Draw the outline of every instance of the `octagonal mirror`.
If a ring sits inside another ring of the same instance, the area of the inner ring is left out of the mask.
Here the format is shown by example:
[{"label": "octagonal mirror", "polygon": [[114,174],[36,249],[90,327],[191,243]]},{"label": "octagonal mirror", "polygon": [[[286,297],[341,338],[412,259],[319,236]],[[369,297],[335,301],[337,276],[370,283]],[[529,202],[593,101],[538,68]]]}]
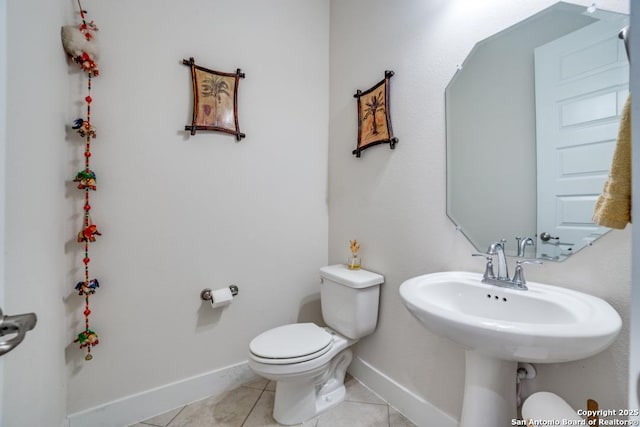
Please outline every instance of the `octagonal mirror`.
[{"label": "octagonal mirror", "polygon": [[602,10],[588,11],[586,7],[560,2],[476,44],[446,89],[447,171],[447,214],[479,251],[485,252],[491,242],[506,239],[506,251],[510,255],[561,261],[591,243],[609,230],[592,223],[593,208],[607,178],[616,141],[622,108],[628,94],[629,67],[625,47],[618,33],[629,23],[626,15]]}]

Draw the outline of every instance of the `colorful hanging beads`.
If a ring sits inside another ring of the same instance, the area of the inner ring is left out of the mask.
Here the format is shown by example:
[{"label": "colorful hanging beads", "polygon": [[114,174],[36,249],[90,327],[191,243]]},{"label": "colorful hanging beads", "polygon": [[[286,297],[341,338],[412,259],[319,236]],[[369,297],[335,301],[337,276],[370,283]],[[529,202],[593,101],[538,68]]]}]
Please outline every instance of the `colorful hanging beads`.
[{"label": "colorful hanging beads", "polygon": [[[78,183],[77,188],[85,192],[84,205],[83,225],[77,236],[77,242],[84,245],[84,256],[82,260],[84,267],[84,280],[77,282],[75,289],[79,295],[84,297],[85,305],[83,313],[85,319],[83,331],[78,334],[74,342],[79,343],[80,349],[87,349],[86,360],[92,360],[91,348],[99,344],[97,333],[90,328],[90,298],[100,286],[97,278],[90,279],[90,260],[89,253],[90,243],[96,242],[96,237],[101,235],[91,218],[90,192],[96,190],[96,174],[90,169],[91,149],[92,140],[96,138],[96,131],[91,122],[91,107],[93,100],[91,95],[92,83],[92,78],[98,75],[98,67],[94,60],[95,52],[91,54],[84,51],[76,55],[74,50],[64,47],[71,54],[72,58],[87,73],[87,95],[84,100],[86,104],[86,118],[79,118],[74,121],[72,127],[85,141],[84,157],[85,161],[84,168],[77,173],[72,181]],[[78,29],[88,44],[93,41],[93,33],[98,30],[93,21],[87,23],[85,19],[85,12],[78,1],[82,23]],[[72,37],[67,36],[66,43],[75,46]],[[63,33],[63,43],[65,43],[65,37]]]},{"label": "colorful hanging beads", "polygon": [[91,347],[97,345],[99,342],[97,334],[91,330],[87,328],[86,330],[78,334],[78,337],[73,341],[80,344],[80,348],[87,348],[88,352],[87,356],[85,358],[87,361],[92,359],[90,352]]},{"label": "colorful hanging beads", "polygon": [[85,137],[89,134],[92,138],[96,138],[96,133],[94,128],[89,121],[84,120],[81,118],[77,118],[74,122],[72,129],[75,129],[81,137]]},{"label": "colorful hanging beads", "polygon": [[83,281],[77,283],[75,287],[76,290],[78,290],[78,295],[83,296],[81,295],[94,294],[95,292],[97,287],[98,288],[99,287],[99,283],[97,279],[92,279],[87,282]]},{"label": "colorful hanging beads", "polygon": [[80,349],[87,349],[86,360],[92,360],[91,349],[99,343],[98,336],[89,326],[90,306],[90,296],[94,294],[99,285],[97,279],[90,279],[89,265],[91,260],[89,256],[89,244],[96,241],[96,236],[102,236],[96,225],[92,223],[91,215],[90,192],[96,190],[96,174],[90,169],[91,149],[91,143],[96,135],[95,130],[91,124],[91,87],[92,71],[87,71],[88,81],[87,89],[89,94],[85,99],[86,103],[87,119],[82,121],[76,120],[73,127],[78,125],[78,133],[85,138],[85,168],[76,174],[73,182],[78,182],[78,189],[85,190],[84,217],[83,226],[77,237],[77,241],[84,244],[84,256],[83,261],[85,273],[85,280],[76,285],[76,289],[85,299],[85,308],[83,312],[85,319],[85,330],[79,334],[75,342],[80,343]]},{"label": "colorful hanging beads", "polygon": [[78,172],[75,177],[73,181],[78,183],[77,189],[85,189],[96,190],[96,176],[94,172],[90,170],[85,169]]}]

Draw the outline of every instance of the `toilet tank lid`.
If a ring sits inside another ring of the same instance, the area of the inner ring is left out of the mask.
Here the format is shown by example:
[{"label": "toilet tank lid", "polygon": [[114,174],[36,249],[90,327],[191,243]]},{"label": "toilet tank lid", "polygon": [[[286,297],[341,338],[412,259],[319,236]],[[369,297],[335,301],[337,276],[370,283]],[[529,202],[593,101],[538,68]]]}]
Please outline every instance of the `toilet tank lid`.
[{"label": "toilet tank lid", "polygon": [[346,265],[338,264],[320,268],[320,274],[322,278],[353,288],[359,289],[381,284],[384,282],[384,276],[377,273],[371,272],[363,269],[353,270],[348,269]]}]

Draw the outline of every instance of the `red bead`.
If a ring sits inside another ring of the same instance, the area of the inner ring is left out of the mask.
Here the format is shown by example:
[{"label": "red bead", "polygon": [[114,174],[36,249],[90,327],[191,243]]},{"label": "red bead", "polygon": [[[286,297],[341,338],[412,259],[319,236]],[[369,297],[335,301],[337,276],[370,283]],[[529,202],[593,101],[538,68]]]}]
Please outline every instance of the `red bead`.
[{"label": "red bead", "polygon": [[85,151],[84,155],[86,156],[84,157],[88,157],[87,158],[91,156],[91,152],[89,151]]},{"label": "red bead", "polygon": [[92,208],[91,207],[89,204],[85,204],[84,206],[84,210],[87,211],[88,211]]},{"label": "red bead", "polygon": [[83,262],[86,266],[90,261],[90,258],[89,257],[85,257],[83,260]]},{"label": "red bead", "polygon": [[92,100],[91,96],[87,96],[85,99],[87,103],[91,103],[92,101]]},{"label": "red bead", "polygon": [[88,308],[86,309],[85,309],[83,313],[85,316],[89,316],[91,313],[91,312]]}]

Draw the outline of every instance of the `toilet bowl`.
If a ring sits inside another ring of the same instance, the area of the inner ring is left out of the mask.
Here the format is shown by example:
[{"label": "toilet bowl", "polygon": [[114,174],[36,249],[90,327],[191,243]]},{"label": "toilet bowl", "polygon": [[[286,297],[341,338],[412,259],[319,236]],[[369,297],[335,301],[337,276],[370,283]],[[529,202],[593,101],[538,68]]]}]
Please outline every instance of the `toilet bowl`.
[{"label": "toilet bowl", "polygon": [[[344,378],[346,370],[352,359],[352,353],[349,347],[357,341],[346,338],[327,328],[322,328],[312,323],[302,323],[282,326],[268,331],[255,338],[250,345],[249,365],[254,372],[263,377],[276,382],[276,393],[273,416],[280,424],[289,425],[298,424],[341,402],[345,396]],[[277,345],[268,344],[272,341],[281,344]]]},{"label": "toilet bowl", "polygon": [[328,326],[321,327],[313,323],[299,323],[280,326],[264,332],[253,339],[249,346],[249,366],[256,374],[276,382],[276,390],[273,414],[274,419],[281,424],[288,425],[299,424],[342,402],[345,396],[344,376],[352,358],[351,346],[360,338],[374,332],[377,323],[379,286],[384,280],[381,275],[364,270],[349,270],[343,264],[321,268],[321,301],[323,317]]}]

